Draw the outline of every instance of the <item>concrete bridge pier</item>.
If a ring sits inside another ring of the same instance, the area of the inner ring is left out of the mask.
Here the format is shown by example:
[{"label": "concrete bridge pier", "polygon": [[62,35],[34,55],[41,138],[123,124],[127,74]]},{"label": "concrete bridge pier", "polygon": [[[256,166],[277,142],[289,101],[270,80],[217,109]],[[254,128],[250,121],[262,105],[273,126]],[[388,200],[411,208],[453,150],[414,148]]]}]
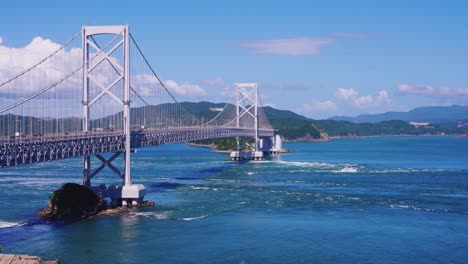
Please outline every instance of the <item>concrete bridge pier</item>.
[{"label": "concrete bridge pier", "polygon": [[271,137],[264,137],[260,138],[260,140],[259,144],[260,150],[266,154],[275,154],[273,155],[279,154],[282,150],[282,140],[281,136],[277,133],[275,133],[275,135]]},{"label": "concrete bridge pier", "polygon": [[107,188],[106,197],[111,198],[111,206],[122,206],[137,205],[143,203],[146,192],[146,188],[141,184],[132,184],[130,185],[112,185]]}]

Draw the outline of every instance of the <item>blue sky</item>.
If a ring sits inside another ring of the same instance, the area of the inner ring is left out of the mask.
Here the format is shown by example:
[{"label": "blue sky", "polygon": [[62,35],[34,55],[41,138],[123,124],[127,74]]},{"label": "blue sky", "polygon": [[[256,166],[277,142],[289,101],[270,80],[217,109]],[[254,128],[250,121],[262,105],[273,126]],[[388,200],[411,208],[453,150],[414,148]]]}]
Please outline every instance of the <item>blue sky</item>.
[{"label": "blue sky", "polygon": [[202,89],[207,93],[182,99],[197,101],[201,100],[222,101],[227,89],[231,89],[234,82],[258,82],[263,103],[282,109],[289,109],[314,118],[325,118],[335,115],[356,115],[362,113],[376,113],[395,110],[408,110],[419,106],[434,105],[468,104],[468,1],[335,1],[127,1],[119,3],[108,1],[17,1],[3,4],[0,19],[0,45],[12,48],[23,48],[38,36],[63,44],[85,25],[129,24],[133,35],[150,61],[162,78]]}]

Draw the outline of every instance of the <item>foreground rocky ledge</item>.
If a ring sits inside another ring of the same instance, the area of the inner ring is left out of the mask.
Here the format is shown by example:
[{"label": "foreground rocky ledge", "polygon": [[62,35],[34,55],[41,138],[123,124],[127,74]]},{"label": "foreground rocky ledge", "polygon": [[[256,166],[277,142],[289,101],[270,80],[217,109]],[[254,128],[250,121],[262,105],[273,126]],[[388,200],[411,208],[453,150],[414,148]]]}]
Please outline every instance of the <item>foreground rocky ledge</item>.
[{"label": "foreground rocky ledge", "polygon": [[58,264],[60,260],[45,261],[40,258],[36,256],[23,255],[11,254],[0,254],[0,264]]}]

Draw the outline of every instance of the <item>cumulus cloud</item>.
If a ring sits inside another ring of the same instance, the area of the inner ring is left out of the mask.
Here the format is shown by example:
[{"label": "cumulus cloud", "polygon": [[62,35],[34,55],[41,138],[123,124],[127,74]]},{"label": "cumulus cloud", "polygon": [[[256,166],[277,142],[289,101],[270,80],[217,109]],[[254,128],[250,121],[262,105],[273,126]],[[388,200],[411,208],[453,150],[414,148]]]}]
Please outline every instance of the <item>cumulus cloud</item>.
[{"label": "cumulus cloud", "polygon": [[364,107],[368,106],[372,104],[374,100],[373,100],[372,96],[368,95],[366,96],[357,97],[354,101],[354,104],[359,107]]},{"label": "cumulus cloud", "polygon": [[175,93],[179,95],[186,96],[201,96],[206,95],[206,92],[200,86],[195,84],[191,84],[187,82],[180,84],[173,80],[165,80],[164,83],[166,87]]},{"label": "cumulus cloud", "polygon": [[[82,58],[81,39],[77,38],[70,46],[57,52],[54,56],[20,77],[2,86],[0,90],[0,109],[5,109],[16,102],[34,94],[41,90],[46,88],[67,76],[75,70],[80,69],[82,65]],[[59,49],[61,45],[51,40],[36,36],[30,43],[22,47],[10,47],[0,44],[0,84],[23,72]],[[50,106],[43,109],[41,113],[34,113],[39,116],[53,116],[57,114],[64,116],[69,115],[80,116],[76,112],[81,110],[83,80],[82,71],[78,70],[75,74],[45,93],[32,100],[29,105],[45,105]],[[121,59],[111,56],[107,57],[102,53],[97,55],[97,51],[93,50],[89,57],[98,56],[90,62],[90,69],[103,59],[104,61],[91,71],[90,90],[90,95],[93,99],[104,91],[99,87],[106,87],[113,83],[118,76],[113,67],[120,71],[123,69]],[[153,75],[136,72],[132,72],[131,85],[141,96],[154,96],[161,88],[159,82]],[[200,86],[185,82],[180,84],[170,79],[164,82],[174,95],[190,96],[195,95],[204,95],[205,91]],[[105,113],[111,114],[115,97],[103,94],[103,96],[92,106],[96,109],[105,106]],[[119,81],[110,91],[118,97],[122,94],[123,81]],[[60,96],[60,103],[52,103],[51,98],[55,98]],[[60,107],[60,111],[55,111],[54,106]],[[27,104],[21,109],[30,109]],[[116,105],[115,109],[120,109],[120,105]],[[16,111],[14,107],[10,112]]]},{"label": "cumulus cloud", "polygon": [[390,105],[391,103],[391,101],[386,90],[383,90],[379,91],[379,92],[375,102],[378,105]]},{"label": "cumulus cloud", "polygon": [[339,99],[345,100],[349,100],[355,98],[358,94],[353,88],[347,89],[343,88],[339,88],[335,94]]},{"label": "cumulus cloud", "polygon": [[0,46],[3,42],[3,39],[0,35]]},{"label": "cumulus cloud", "polygon": [[[81,48],[69,48],[61,50],[52,57],[19,78],[2,86],[0,92],[4,97],[8,94],[15,95],[17,101],[20,96],[30,95],[54,83],[70,74],[72,70],[77,69],[82,63]],[[23,72],[59,49],[61,45],[56,43],[49,39],[45,39],[41,37],[35,37],[30,43],[23,47],[16,48],[0,45],[0,84]],[[81,85],[82,79],[82,75],[78,72],[57,86],[53,89],[63,89],[65,95],[69,95],[73,92],[77,91]]]},{"label": "cumulus cloud", "polygon": [[358,108],[375,107],[379,107],[389,105],[391,104],[391,101],[386,90],[380,90],[376,98],[371,95],[367,95],[359,96],[359,94],[356,90],[352,88],[348,89],[340,88],[336,91],[335,95],[337,98]]},{"label": "cumulus cloud", "polygon": [[158,89],[160,85],[158,80],[154,75],[146,74],[137,74],[133,76],[132,77],[130,86],[140,95],[143,96],[152,96],[157,94]]},{"label": "cumulus cloud", "polygon": [[403,95],[410,95],[425,96],[430,97],[449,98],[468,97],[468,88],[451,88],[447,87],[433,88],[432,86],[428,85],[417,86],[406,84],[400,84],[398,87],[398,94]]},{"label": "cumulus cloud", "polygon": [[293,56],[304,55],[316,55],[320,53],[321,49],[334,43],[336,40],[329,38],[321,38],[303,37],[301,38],[282,39],[270,40],[261,40],[242,44],[243,47],[247,48],[253,52],[259,54],[291,55]]},{"label": "cumulus cloud", "polygon": [[398,91],[402,94],[424,95],[431,95],[434,91],[432,87],[430,86],[413,86],[406,84],[400,84],[398,88]]}]

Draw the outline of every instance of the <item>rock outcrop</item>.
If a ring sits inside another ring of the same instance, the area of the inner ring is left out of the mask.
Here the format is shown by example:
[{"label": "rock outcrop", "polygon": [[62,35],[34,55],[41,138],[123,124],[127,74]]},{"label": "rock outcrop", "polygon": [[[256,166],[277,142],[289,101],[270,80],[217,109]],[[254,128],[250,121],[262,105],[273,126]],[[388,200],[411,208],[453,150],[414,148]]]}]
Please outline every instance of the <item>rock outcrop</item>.
[{"label": "rock outcrop", "polygon": [[107,209],[106,203],[90,189],[81,185],[73,183],[65,183],[62,187],[55,191],[51,197],[50,197],[48,206],[41,210],[37,215],[49,220],[76,220],[95,215],[104,210]]}]

